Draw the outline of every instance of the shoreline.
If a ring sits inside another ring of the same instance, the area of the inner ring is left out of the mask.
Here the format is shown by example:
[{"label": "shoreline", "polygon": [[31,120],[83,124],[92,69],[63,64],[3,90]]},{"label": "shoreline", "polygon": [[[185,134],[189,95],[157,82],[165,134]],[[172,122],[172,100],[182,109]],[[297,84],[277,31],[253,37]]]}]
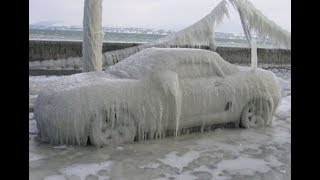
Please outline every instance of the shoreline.
[{"label": "shoreline", "polygon": [[[29,75],[68,75],[80,72],[81,70],[80,63],[82,55],[82,41],[74,41],[66,40],[62,41],[58,40],[51,41],[37,40],[29,40]],[[275,49],[257,48],[258,58],[258,64],[281,65],[286,65],[291,64],[291,50],[283,49]],[[217,52],[222,58],[231,63],[236,64],[243,64],[247,65],[250,64],[251,51],[250,48],[240,47],[235,47],[217,46]],[[142,43],[118,42],[103,42],[103,53],[136,46],[140,45]],[[65,61],[70,61],[75,62],[76,66],[68,67],[60,66],[58,65]],[[50,64],[54,66],[45,68],[43,68],[45,64]],[[205,46],[201,46],[201,49],[209,49],[209,47]]]},{"label": "shoreline", "polygon": [[[56,40],[29,40],[29,62],[36,61],[50,60],[65,59],[72,57],[82,57],[82,41],[62,40],[64,41]],[[230,62],[238,63],[247,62],[244,60],[232,60],[239,58],[241,59],[250,57],[251,52],[250,48],[242,47],[218,46],[217,51],[222,57]],[[264,56],[270,56],[270,58],[274,59],[273,62],[282,63],[284,62],[289,63],[291,62],[291,50],[284,49],[258,48],[258,57],[260,60],[260,62],[268,62],[268,60],[264,60]],[[143,44],[144,43],[120,42],[103,42],[103,52],[118,50]],[[202,49],[207,49],[209,48],[203,45]],[[282,62],[281,59],[285,59]],[[230,57],[232,54],[232,58]]]}]

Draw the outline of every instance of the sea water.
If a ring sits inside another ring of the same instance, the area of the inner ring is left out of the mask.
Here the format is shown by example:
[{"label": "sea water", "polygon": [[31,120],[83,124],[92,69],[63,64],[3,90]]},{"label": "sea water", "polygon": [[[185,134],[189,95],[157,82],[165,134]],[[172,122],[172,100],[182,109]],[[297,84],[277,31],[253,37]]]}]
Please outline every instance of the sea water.
[{"label": "sea water", "polygon": [[[116,32],[105,32],[104,37],[104,41],[113,42],[127,42],[144,43],[148,43],[153,42],[160,38],[165,37],[173,32],[161,30],[142,29],[138,29],[141,31],[134,30],[130,31],[121,29]],[[83,30],[76,30],[69,28],[60,29],[58,28],[54,29],[54,28],[47,29],[29,28],[29,40],[65,40],[78,41],[82,41],[83,35]],[[216,38],[216,42],[218,46],[241,47],[249,47],[248,42],[245,37],[237,34],[216,32],[215,36]],[[257,48],[271,48],[275,47],[269,40],[264,38],[259,38],[261,39],[257,39]]]}]

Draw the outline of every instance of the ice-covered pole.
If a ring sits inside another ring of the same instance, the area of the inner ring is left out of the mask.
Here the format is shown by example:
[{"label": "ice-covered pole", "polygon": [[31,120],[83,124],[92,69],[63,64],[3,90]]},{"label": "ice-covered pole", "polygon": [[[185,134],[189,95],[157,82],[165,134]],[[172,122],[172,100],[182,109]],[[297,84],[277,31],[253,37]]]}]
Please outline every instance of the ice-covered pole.
[{"label": "ice-covered pole", "polygon": [[212,51],[216,52],[216,51],[217,45],[216,47],[215,42],[214,31],[209,37],[209,49]]},{"label": "ice-covered pole", "polygon": [[257,47],[255,39],[252,38],[251,41],[251,67],[254,69],[258,68],[257,67]]},{"label": "ice-covered pole", "polygon": [[82,49],[83,57],[82,61],[83,63],[83,67],[82,71],[84,72],[93,71],[101,71],[102,69],[102,48],[103,42],[102,19],[102,0],[85,0],[84,6],[83,29],[84,33],[83,38],[83,45]]}]

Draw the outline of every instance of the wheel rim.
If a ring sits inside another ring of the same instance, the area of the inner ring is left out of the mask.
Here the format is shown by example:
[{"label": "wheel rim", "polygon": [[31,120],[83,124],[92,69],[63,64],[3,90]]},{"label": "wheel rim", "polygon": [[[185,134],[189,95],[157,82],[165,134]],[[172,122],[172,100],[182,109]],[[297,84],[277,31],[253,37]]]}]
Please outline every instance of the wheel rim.
[{"label": "wheel rim", "polygon": [[102,120],[98,120],[93,123],[92,124],[90,137],[90,141],[94,144],[99,146],[100,145],[115,145],[124,143],[129,142],[133,142],[136,132],[136,128],[133,117],[129,116],[127,112],[122,112],[118,114],[116,118],[112,120],[106,118]]},{"label": "wheel rim", "polygon": [[253,100],[246,105],[243,111],[241,118],[241,122],[240,122],[242,127],[247,128],[262,127],[266,125],[270,119],[269,120],[270,114],[270,109],[268,104],[266,100],[259,99],[257,100]]}]

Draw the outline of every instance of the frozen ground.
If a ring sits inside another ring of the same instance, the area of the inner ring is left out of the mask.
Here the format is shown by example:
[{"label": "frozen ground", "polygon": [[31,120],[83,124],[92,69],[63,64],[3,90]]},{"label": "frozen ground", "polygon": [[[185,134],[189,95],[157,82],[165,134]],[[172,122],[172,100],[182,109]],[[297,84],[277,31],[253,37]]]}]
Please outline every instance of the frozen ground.
[{"label": "frozen ground", "polygon": [[[31,180],[43,179],[47,180],[74,179],[97,179],[101,180],[108,179],[135,179],[139,180],[148,179],[198,179],[202,180],[209,179],[238,179],[263,179],[267,180],[280,179],[291,179],[291,71],[286,68],[271,68],[277,76],[282,86],[282,101],[275,116],[271,127],[256,129],[219,129],[212,131],[201,133],[197,133],[158,140],[146,141],[123,145],[119,147],[105,147],[101,148],[91,147],[63,146],[54,146],[38,142],[36,132],[37,132],[36,123],[33,117],[33,113],[29,113],[29,176]],[[49,77],[41,76],[35,77],[29,76],[30,104],[31,108],[39,89],[59,77],[53,76]]]}]

